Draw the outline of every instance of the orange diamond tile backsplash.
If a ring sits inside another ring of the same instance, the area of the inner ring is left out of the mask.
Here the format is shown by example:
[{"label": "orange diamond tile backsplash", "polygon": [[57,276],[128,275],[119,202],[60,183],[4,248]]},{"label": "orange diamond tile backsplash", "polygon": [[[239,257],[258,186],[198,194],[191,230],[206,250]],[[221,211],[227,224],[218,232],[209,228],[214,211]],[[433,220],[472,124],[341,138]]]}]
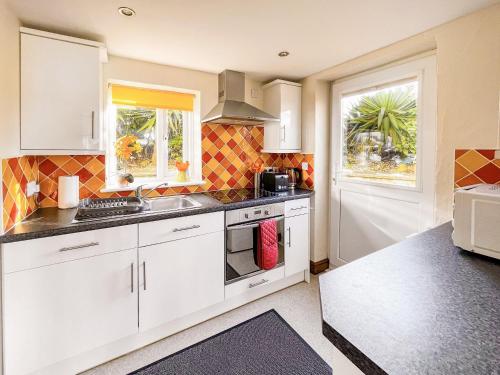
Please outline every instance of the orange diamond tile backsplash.
[{"label": "orange diamond tile backsplash", "polygon": [[481,183],[496,184],[500,184],[500,159],[495,159],[495,150],[490,150],[460,149],[455,151],[455,158],[454,181],[456,188]]},{"label": "orange diamond tile backsplash", "polygon": [[[294,154],[273,154],[261,153],[263,145],[264,131],[262,127],[249,127],[225,125],[203,124],[202,129],[202,175],[206,185],[166,188],[157,189],[151,196],[182,194],[216,190],[246,188],[254,187],[252,164],[258,162],[267,167],[295,167],[301,169],[303,162],[308,162],[307,170],[302,171],[303,179],[300,187],[313,190],[314,184],[314,160],[313,155]],[[78,175],[80,180],[80,198],[103,198],[133,195],[131,191],[108,193],[100,192],[105,186],[105,157],[101,155],[83,155],[77,156],[66,155],[62,156],[41,156],[25,158],[32,161],[33,171],[35,178],[40,184],[40,193],[38,199],[40,207],[57,207],[57,191],[58,177],[62,175]],[[9,224],[8,229],[16,221],[10,220],[11,212],[5,209],[13,210],[12,198],[7,198],[13,194],[9,185],[4,185],[4,200],[9,199],[8,205],[4,205],[4,222]],[[25,217],[12,214],[18,222]],[[6,215],[10,221],[5,220]],[[13,212],[18,212],[16,207]],[[9,159],[3,162],[8,163]],[[6,189],[9,194],[5,194]],[[18,208],[23,211],[22,207]]]},{"label": "orange diamond tile backsplash", "polygon": [[25,156],[21,157],[13,158],[2,160],[2,179],[3,201],[3,210],[2,214],[3,224],[3,229],[7,230],[30,215],[37,208],[35,196],[27,197],[27,186],[28,182],[37,181],[38,177],[38,165],[34,156]]}]

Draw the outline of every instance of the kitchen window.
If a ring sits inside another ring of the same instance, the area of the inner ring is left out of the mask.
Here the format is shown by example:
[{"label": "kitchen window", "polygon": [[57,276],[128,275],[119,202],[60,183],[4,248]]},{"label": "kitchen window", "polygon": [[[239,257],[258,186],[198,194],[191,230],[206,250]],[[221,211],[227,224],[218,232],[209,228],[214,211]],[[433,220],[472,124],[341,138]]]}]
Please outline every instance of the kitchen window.
[{"label": "kitchen window", "polygon": [[141,86],[133,84],[112,83],[110,87],[109,123],[107,141],[106,179],[108,188],[131,187],[141,184],[153,185],[168,182],[172,185],[181,185],[176,181],[177,173],[176,163],[189,161],[189,181],[182,184],[193,184],[201,181],[201,136],[199,110],[199,93],[193,91],[154,86]]}]

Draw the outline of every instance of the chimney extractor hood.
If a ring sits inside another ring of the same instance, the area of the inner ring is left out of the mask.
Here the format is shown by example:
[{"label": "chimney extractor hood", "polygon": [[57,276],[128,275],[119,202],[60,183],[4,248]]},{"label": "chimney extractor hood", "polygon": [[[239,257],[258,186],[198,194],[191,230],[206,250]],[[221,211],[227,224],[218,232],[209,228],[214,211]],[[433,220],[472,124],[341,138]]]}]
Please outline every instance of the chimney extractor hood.
[{"label": "chimney extractor hood", "polygon": [[279,119],[255,107],[244,102],[245,92],[245,74],[243,73],[230,70],[226,70],[218,75],[218,82],[219,102],[202,120],[203,123],[210,123],[232,125],[262,125],[267,121],[279,121]]}]

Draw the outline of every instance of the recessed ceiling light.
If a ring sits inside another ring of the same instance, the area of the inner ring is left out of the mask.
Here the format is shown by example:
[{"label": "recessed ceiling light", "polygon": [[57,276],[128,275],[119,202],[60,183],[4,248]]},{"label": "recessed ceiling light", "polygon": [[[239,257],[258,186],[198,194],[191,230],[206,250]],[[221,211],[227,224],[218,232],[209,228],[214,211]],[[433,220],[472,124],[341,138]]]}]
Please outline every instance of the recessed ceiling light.
[{"label": "recessed ceiling light", "polygon": [[119,7],[118,10],[119,13],[124,16],[130,17],[135,15],[135,11],[131,8],[127,7]]},{"label": "recessed ceiling light", "polygon": [[290,53],[287,51],[282,51],[278,53],[278,56],[281,57],[285,57],[289,56]]}]

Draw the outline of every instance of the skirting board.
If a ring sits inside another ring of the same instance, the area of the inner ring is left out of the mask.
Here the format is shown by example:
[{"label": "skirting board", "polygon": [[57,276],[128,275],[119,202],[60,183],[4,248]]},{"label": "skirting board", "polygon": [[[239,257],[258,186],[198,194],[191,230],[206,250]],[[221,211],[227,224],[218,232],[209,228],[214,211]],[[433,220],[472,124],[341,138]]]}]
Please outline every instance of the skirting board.
[{"label": "skirting board", "polygon": [[142,333],[138,333],[82,354],[54,364],[39,370],[38,375],[61,375],[78,373],[99,365],[155,342],[236,308],[260,298],[303,281],[307,279],[306,270],[276,281],[272,284],[264,285],[215,305]]},{"label": "skirting board", "polygon": [[327,258],[316,262],[310,261],[310,272],[315,275],[320,273],[328,269],[329,265],[329,259]]}]

